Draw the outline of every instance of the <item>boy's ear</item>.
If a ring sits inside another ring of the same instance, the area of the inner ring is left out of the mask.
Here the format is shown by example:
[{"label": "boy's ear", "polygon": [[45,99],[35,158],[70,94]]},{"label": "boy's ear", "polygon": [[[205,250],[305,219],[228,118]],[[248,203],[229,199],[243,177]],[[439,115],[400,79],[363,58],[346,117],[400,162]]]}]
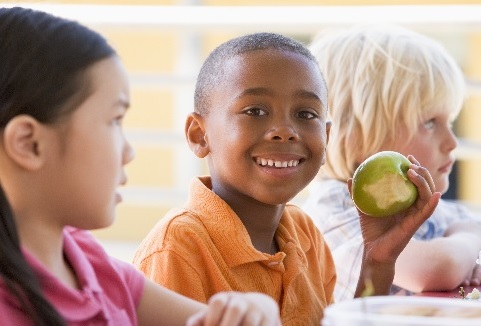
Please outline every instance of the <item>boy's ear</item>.
[{"label": "boy's ear", "polygon": [[190,148],[194,153],[197,157],[202,158],[206,157],[209,153],[209,148],[206,139],[204,124],[204,120],[202,116],[197,113],[193,112],[187,116],[185,127],[185,134]]},{"label": "boy's ear", "polygon": [[39,122],[31,116],[25,115],[19,115],[9,121],[5,128],[3,138],[3,144],[6,154],[16,163],[25,169],[30,170],[35,170],[42,166],[44,155],[40,154],[39,137],[41,126]]},{"label": "boy's ear", "polygon": [[327,146],[329,142],[330,130],[331,130],[332,122],[330,121],[326,121],[326,140],[322,162],[321,164],[324,165],[326,162],[327,156],[326,158],[327,152]]},{"label": "boy's ear", "polygon": [[332,124],[332,121],[328,121],[330,120],[326,121],[326,147],[329,141],[330,132]]}]

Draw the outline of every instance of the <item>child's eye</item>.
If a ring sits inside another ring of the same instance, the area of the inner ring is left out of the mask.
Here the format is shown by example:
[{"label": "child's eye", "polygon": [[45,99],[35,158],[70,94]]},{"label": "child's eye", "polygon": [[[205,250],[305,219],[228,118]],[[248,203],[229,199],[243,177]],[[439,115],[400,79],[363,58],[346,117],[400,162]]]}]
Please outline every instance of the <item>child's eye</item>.
[{"label": "child's eye", "polygon": [[250,116],[262,116],[267,115],[267,112],[263,109],[255,107],[251,107],[253,108],[248,108],[248,109],[244,111],[244,113]]},{"label": "child's eye", "polygon": [[124,119],[124,115],[122,115],[124,114],[120,115],[114,118],[113,120],[113,124],[118,125],[122,125],[123,119]]},{"label": "child's eye", "polygon": [[427,129],[433,129],[435,126],[435,119],[431,119],[429,120],[424,123],[424,127]]},{"label": "child's eye", "polygon": [[317,118],[319,116],[315,113],[310,111],[301,111],[297,114],[299,118],[309,120]]}]

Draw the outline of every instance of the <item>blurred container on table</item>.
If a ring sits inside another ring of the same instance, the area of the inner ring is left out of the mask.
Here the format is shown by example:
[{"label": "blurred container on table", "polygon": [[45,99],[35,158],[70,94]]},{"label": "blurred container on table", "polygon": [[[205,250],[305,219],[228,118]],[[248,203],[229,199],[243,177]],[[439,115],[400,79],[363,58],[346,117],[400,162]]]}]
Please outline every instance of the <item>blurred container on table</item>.
[{"label": "blurred container on table", "polygon": [[438,326],[477,326],[481,325],[481,302],[455,298],[424,297],[410,296],[374,296],[376,297],[359,298],[347,301],[336,303],[326,308],[324,312],[324,317],[321,323],[322,326]]}]

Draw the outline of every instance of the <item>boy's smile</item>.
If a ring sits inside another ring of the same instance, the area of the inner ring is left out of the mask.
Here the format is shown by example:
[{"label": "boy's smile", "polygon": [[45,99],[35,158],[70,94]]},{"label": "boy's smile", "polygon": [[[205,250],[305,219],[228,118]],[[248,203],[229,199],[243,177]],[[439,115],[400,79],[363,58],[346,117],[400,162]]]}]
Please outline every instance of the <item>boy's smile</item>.
[{"label": "boy's smile", "polygon": [[296,160],[282,161],[278,161],[271,159],[257,158],[256,161],[259,165],[280,168],[294,167],[297,166],[300,162],[300,160],[294,159]]},{"label": "boy's smile", "polygon": [[243,200],[259,202],[263,204],[274,205],[284,204],[300,192],[314,177],[323,163],[329,126],[326,122],[326,89],[319,70],[315,64],[300,54],[270,49],[254,51],[240,55],[226,62],[223,80],[210,94],[210,106],[207,114],[202,116],[204,137],[208,151],[208,160],[214,192],[228,202]]}]

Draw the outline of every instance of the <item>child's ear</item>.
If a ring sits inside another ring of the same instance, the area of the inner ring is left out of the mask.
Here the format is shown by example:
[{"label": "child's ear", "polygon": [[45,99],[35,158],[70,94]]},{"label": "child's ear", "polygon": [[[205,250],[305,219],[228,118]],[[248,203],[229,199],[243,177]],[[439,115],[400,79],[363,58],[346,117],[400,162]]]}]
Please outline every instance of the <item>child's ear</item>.
[{"label": "child's ear", "polygon": [[330,130],[331,130],[332,122],[330,121],[326,121],[326,140],[322,162],[321,164],[324,165],[326,161],[327,157],[325,156],[328,155],[327,152],[327,146],[329,142]]},{"label": "child's ear", "polygon": [[187,116],[185,127],[185,134],[190,148],[194,153],[197,157],[202,158],[206,157],[209,153],[208,145],[206,141],[204,123],[203,117],[197,113],[193,112]]},{"label": "child's ear", "polygon": [[332,124],[332,121],[326,121],[326,147],[329,141],[330,132]]},{"label": "child's ear", "polygon": [[43,155],[40,155],[39,136],[41,126],[39,122],[31,116],[25,115],[19,115],[9,121],[5,128],[3,138],[3,144],[6,154],[17,164],[27,170],[35,170],[42,166],[43,162]]}]

